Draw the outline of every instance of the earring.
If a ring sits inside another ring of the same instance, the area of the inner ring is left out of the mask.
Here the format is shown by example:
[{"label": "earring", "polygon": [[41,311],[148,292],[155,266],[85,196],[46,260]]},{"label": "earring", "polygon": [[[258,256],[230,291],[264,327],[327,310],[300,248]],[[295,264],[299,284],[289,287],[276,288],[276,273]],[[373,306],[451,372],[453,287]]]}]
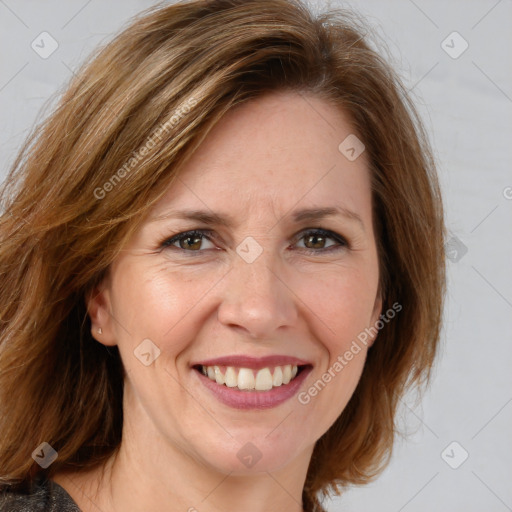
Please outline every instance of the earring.
[{"label": "earring", "polygon": [[103,334],[102,328],[100,328],[102,327],[98,328],[98,334],[101,334],[99,335]]}]

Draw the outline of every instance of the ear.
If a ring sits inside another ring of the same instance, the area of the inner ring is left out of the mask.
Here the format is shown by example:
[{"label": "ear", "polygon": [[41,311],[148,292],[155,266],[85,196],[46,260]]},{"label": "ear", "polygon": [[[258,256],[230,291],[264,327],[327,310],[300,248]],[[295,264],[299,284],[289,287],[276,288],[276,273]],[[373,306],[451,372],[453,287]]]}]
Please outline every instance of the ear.
[{"label": "ear", "polygon": [[114,329],[113,321],[113,317],[111,313],[111,299],[110,292],[109,281],[106,277],[101,284],[95,287],[88,292],[85,299],[88,313],[91,320],[91,324],[92,336],[101,343],[107,346],[113,346],[117,345]]},{"label": "ear", "polygon": [[[382,312],[382,308],[383,302],[382,296],[380,290],[379,291],[376,297],[374,306],[371,317],[371,327],[375,326]],[[367,344],[368,348],[372,346],[376,339],[378,335],[378,331],[373,334],[376,329],[369,329],[372,333],[371,337]]]}]

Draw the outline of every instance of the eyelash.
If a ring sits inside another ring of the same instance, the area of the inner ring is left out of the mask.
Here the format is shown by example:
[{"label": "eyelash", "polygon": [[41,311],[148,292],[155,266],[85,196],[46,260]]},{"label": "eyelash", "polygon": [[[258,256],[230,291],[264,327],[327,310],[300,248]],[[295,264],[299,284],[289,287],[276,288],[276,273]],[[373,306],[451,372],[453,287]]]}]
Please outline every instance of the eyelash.
[{"label": "eyelash", "polygon": [[[301,236],[296,237],[296,242],[308,236],[314,235],[332,239],[340,245],[334,245],[326,248],[316,249],[300,248],[300,250],[309,254],[328,253],[338,250],[349,248],[349,244],[344,237],[334,232],[320,228],[307,228],[299,233]],[[160,249],[176,249],[191,255],[195,253],[201,254],[205,250],[189,250],[174,246],[175,243],[188,238],[196,237],[201,239],[205,238],[213,243],[213,232],[210,230],[202,230],[198,229],[180,233],[170,238],[164,240],[160,245]]]}]

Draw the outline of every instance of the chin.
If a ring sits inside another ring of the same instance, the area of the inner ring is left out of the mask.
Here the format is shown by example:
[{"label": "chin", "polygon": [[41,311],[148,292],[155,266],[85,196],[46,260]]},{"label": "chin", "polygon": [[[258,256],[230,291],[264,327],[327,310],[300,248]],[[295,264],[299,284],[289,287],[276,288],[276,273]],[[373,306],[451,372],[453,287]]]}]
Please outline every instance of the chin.
[{"label": "chin", "polygon": [[284,435],[279,436],[270,434],[275,426],[271,428],[263,428],[245,429],[243,433],[227,440],[212,439],[208,447],[198,450],[202,457],[208,465],[223,473],[231,473],[236,475],[253,474],[259,472],[274,472],[286,466],[299,456],[305,449],[303,435],[300,440]]}]

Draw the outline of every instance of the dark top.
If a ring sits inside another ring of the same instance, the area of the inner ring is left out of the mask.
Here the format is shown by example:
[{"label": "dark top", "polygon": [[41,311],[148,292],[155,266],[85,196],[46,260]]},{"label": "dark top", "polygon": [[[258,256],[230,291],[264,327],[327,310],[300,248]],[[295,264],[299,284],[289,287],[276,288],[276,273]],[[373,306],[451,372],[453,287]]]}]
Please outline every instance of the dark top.
[{"label": "dark top", "polygon": [[46,479],[44,475],[40,475],[35,478],[31,491],[25,493],[6,490],[0,492],[0,512],[82,512],[66,491],[59,485],[56,482]]}]

